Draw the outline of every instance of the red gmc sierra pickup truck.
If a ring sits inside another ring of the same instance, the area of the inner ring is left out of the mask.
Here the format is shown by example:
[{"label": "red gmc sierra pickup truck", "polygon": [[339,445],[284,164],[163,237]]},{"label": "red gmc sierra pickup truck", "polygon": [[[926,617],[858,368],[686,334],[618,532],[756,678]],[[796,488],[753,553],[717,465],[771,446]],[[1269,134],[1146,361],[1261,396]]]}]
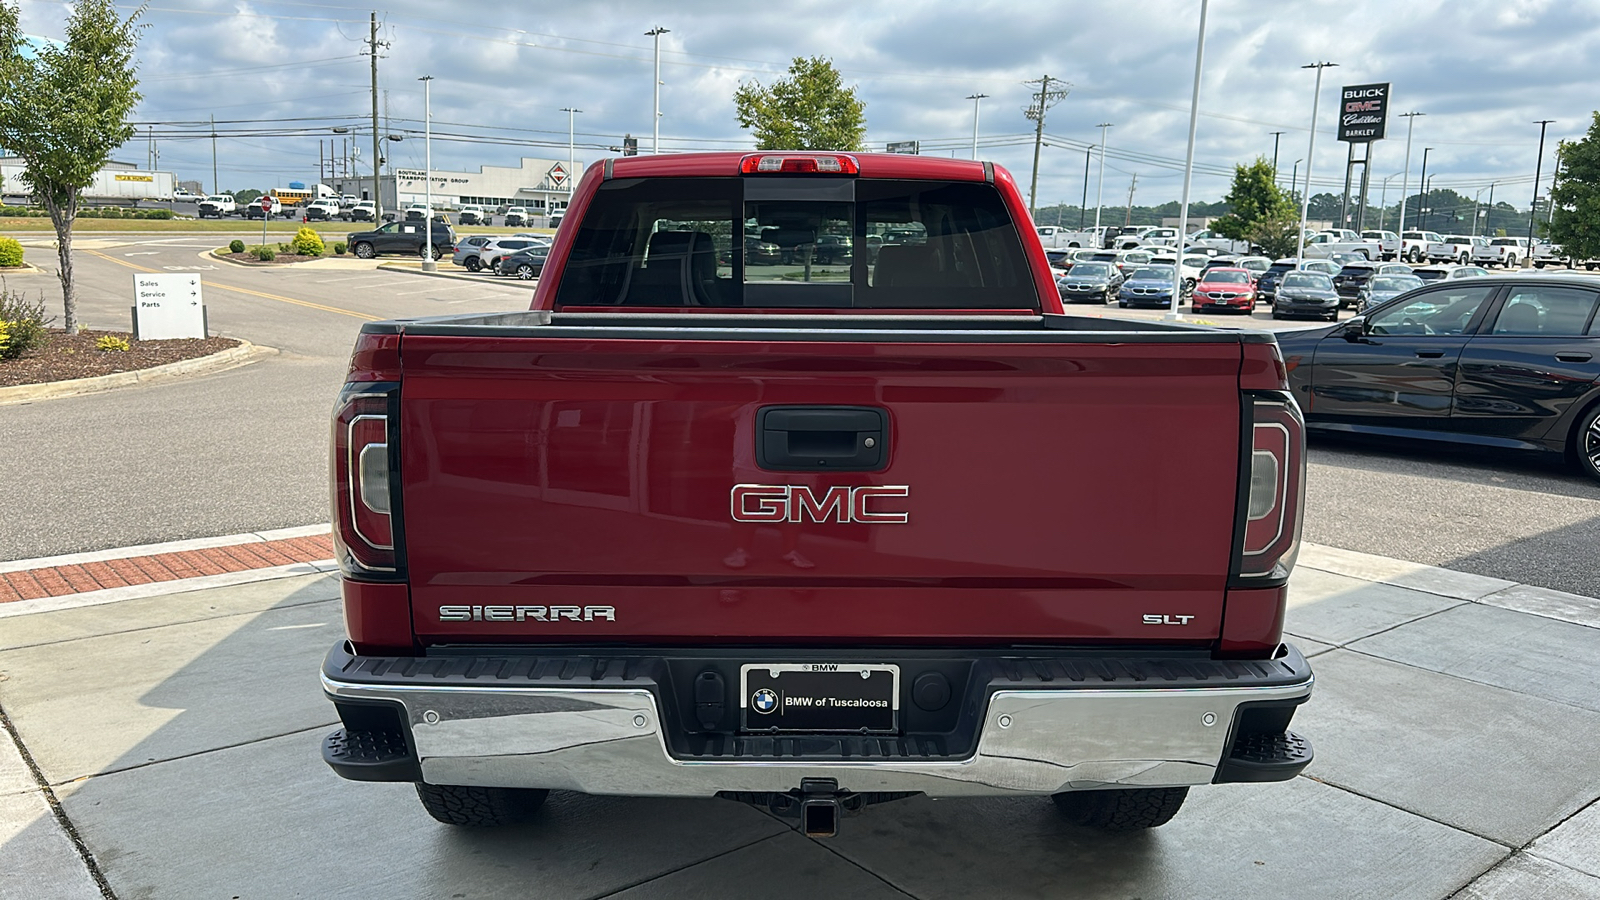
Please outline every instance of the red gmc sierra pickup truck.
[{"label": "red gmc sierra pickup truck", "polygon": [[871,154],[764,152],[609,159],[585,171],[528,311],[364,324],[332,423],[332,494],[348,638],[330,650],[320,677],[344,727],[324,739],[324,760],[348,780],[413,782],[427,812],[445,823],[486,826],[522,820],[553,790],[634,796],[727,797],[795,817],[806,835],[832,835],[842,814],[905,796],[1048,795],[1072,822],[1120,831],[1168,822],[1194,784],[1289,780],[1312,760],[1309,744],[1287,728],[1313,684],[1304,655],[1281,640],[1286,586],[1299,538],[1304,472],[1303,426],[1272,334],[1066,315],[1012,176],[990,163]]}]

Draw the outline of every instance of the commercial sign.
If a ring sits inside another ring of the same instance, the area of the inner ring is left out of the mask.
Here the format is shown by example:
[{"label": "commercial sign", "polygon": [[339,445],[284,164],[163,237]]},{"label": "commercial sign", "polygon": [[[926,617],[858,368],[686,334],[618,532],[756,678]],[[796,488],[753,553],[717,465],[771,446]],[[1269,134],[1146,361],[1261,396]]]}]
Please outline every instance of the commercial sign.
[{"label": "commercial sign", "polygon": [[1365,143],[1384,139],[1391,83],[1345,86],[1341,92],[1340,118],[1338,140],[1353,143]]},{"label": "commercial sign", "polygon": [[886,146],[886,152],[892,153],[917,155],[920,151],[919,141],[908,141],[888,142]]},{"label": "commercial sign", "polygon": [[205,338],[207,331],[200,276],[195,274],[135,274],[135,303],[133,309],[133,328],[136,340],[159,340],[179,338]]},{"label": "commercial sign", "polygon": [[115,180],[121,182],[153,182],[153,176],[148,174],[115,174]]},{"label": "commercial sign", "polygon": [[566,168],[557,163],[547,171],[547,178],[555,185],[559,187],[568,180],[568,174]]}]

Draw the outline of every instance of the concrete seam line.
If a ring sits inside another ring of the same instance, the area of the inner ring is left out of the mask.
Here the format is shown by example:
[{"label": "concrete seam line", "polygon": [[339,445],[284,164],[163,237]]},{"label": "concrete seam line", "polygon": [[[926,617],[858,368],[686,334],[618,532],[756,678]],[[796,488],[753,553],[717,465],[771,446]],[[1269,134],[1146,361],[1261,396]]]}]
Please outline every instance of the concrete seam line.
[{"label": "concrete seam line", "polygon": [[0,405],[9,405],[103,392],[119,388],[183,377],[217,373],[251,364],[267,356],[279,354],[278,350],[241,340],[240,345],[202,357],[174,362],[139,370],[40,384],[28,384],[0,388]]},{"label": "concrete seam line", "polygon": [[337,569],[336,561],[329,559],[188,578],[111,588],[72,594],[11,601],[0,604],[0,619],[104,604],[129,600],[172,595],[298,576],[327,574]]},{"label": "concrete seam line", "polygon": [[0,726],[7,732],[39,790],[46,801],[56,822],[69,839],[104,900],[117,900],[116,896],[85,842],[72,823],[50,784],[26,747],[4,708],[0,704]]},{"label": "concrete seam line", "polygon": [[59,555],[46,557],[0,562],[0,574],[34,569],[99,562],[120,559],[275,540],[317,536],[331,533],[331,527],[326,523],[264,531],[189,539]]}]

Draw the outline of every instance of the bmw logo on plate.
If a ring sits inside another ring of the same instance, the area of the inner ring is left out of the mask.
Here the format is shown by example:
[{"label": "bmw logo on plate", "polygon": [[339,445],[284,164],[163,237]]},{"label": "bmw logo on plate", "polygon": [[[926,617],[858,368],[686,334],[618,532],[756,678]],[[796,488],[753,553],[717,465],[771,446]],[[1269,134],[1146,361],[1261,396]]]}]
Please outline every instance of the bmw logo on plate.
[{"label": "bmw logo on plate", "polygon": [[755,692],[752,697],[752,706],[757,713],[769,714],[776,710],[778,703],[778,698],[775,692],[770,689],[763,688]]}]

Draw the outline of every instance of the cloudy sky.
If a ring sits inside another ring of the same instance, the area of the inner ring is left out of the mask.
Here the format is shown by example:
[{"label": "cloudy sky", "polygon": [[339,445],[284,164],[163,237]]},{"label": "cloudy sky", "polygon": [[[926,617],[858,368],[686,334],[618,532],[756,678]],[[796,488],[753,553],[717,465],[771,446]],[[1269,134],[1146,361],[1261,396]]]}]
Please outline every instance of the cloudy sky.
[{"label": "cloudy sky", "polygon": [[[1047,113],[1038,203],[1077,202],[1084,189],[1084,147],[1099,140],[1098,122],[1110,122],[1105,183],[1106,202],[1122,203],[1135,173],[1139,205],[1179,198],[1200,6],[1198,0],[1036,2],[756,3],[700,2],[457,3],[387,0],[377,8],[381,38],[380,83],[392,131],[421,131],[423,74],[431,74],[435,131],[435,169],[515,164],[519,156],[565,157],[569,106],[577,108],[577,157],[596,158],[631,132],[649,149],[653,25],[671,29],[662,39],[662,150],[743,149],[752,143],[735,121],[732,94],[743,80],[772,81],[796,55],[830,56],[866,103],[868,146],[915,138],[927,153],[969,155],[974,93],[983,93],[979,150],[1026,181],[1032,160],[1032,124],[1023,115],[1034,80],[1045,74],[1070,83],[1070,94]],[[1196,200],[1221,198],[1234,163],[1273,153],[1273,132],[1282,131],[1279,164],[1285,175],[1306,155],[1315,74],[1299,67],[1321,59],[1339,63],[1323,79],[1313,189],[1339,191],[1346,147],[1333,139],[1338,90],[1344,83],[1393,82],[1390,139],[1374,145],[1372,200],[1378,201],[1382,179],[1402,169],[1406,140],[1401,111],[1418,110],[1410,178],[1415,186],[1425,146],[1434,186],[1474,194],[1497,181],[1496,198],[1526,207],[1532,188],[1541,119],[1553,119],[1543,167],[1547,186],[1557,138],[1582,136],[1600,99],[1600,0],[1211,0],[1192,193]],[[371,6],[283,0],[151,0],[139,54],[144,98],[133,119],[157,132],[161,168],[211,185],[211,143],[194,124],[215,114],[219,131],[244,133],[218,141],[222,188],[262,187],[316,177],[319,139],[370,114],[368,64],[363,52]],[[69,6],[53,0],[20,0],[28,32],[60,38]],[[421,139],[391,145],[391,164],[421,167]],[[144,165],[146,141],[126,145],[118,157]],[[1399,176],[1390,181],[1389,203],[1398,198]]]}]

